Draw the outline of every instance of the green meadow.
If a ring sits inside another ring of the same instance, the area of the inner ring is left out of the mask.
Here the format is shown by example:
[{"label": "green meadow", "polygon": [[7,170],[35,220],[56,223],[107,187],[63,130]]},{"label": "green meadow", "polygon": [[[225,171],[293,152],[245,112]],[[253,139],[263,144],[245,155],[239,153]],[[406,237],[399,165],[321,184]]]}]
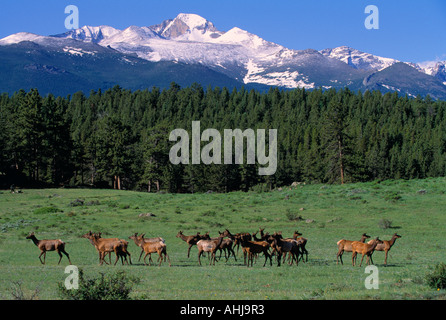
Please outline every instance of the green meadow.
[{"label": "green meadow", "polygon": [[[98,277],[102,273],[111,274],[121,271],[140,280],[133,288],[131,297],[135,299],[196,299],[217,300],[238,299],[245,300],[284,299],[446,299],[445,291],[431,288],[426,284],[425,277],[435,265],[446,260],[446,178],[433,178],[422,180],[398,180],[340,185],[302,184],[266,192],[249,192],[186,194],[152,193],[95,189],[26,189],[13,194],[6,190],[0,193],[0,299],[13,299],[19,292],[24,298],[45,299],[61,299],[57,289],[67,276],[64,272],[68,262],[65,256],[57,266],[59,256],[54,252],[47,252],[46,265],[40,264],[38,248],[26,236],[33,230],[38,239],[62,239],[74,265],[83,270],[87,276]],[[297,265],[263,266],[264,260],[261,256],[253,267],[244,267],[241,249],[236,260],[232,257],[226,262],[223,257],[213,266],[209,266],[207,258],[202,256],[203,267],[198,265],[197,248],[193,247],[187,259],[187,244],[176,236],[181,229],[185,235],[209,232],[212,237],[227,228],[233,233],[257,231],[261,227],[270,233],[280,230],[285,237],[291,237],[296,229],[308,240],[309,262]],[[341,239],[359,240],[364,231],[374,238],[389,240],[395,232],[402,236],[389,251],[388,265],[384,267],[384,252],[375,252],[372,257],[379,272],[379,289],[366,289],[365,259],[362,267],[351,265],[351,253],[344,253],[344,265],[336,265],[337,241]],[[120,237],[128,241],[133,265],[99,265],[97,252],[87,239],[80,237],[90,230],[94,232],[102,232],[103,237]],[[128,237],[136,232],[151,237],[159,236],[165,239],[172,266],[167,264],[146,266],[138,260],[140,249]]]}]

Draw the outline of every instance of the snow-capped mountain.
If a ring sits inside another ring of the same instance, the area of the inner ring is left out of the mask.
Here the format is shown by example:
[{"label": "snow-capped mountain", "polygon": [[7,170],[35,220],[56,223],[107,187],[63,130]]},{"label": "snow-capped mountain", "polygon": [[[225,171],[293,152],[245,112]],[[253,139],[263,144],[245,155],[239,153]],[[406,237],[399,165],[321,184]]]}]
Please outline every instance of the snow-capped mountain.
[{"label": "snow-capped mountain", "polygon": [[[285,48],[279,45],[268,42],[255,35],[238,28],[234,28],[226,32],[219,31],[211,22],[195,14],[180,14],[174,19],[165,21],[159,24],[148,27],[139,27],[133,26],[121,31],[107,26],[95,27],[85,27],[62,34],[53,37],[74,39],[89,42],[93,42],[103,46],[108,46],[121,52],[129,54],[134,53],[140,58],[153,62],[164,61],[174,61],[192,64],[198,63],[217,70],[238,80],[245,80],[247,84],[250,78],[247,74],[252,74],[252,67],[247,73],[248,65],[259,64],[266,59],[274,60],[274,55]],[[278,84],[286,87],[286,82]]]},{"label": "snow-capped mountain", "polygon": [[430,62],[426,62],[418,63],[416,67],[418,67],[421,71],[438,79],[443,82],[444,85],[446,85],[446,61],[428,61]]},{"label": "snow-capped mountain", "polygon": [[[376,75],[400,62],[395,59],[380,57],[345,46],[318,51],[310,49],[304,50],[292,50],[275,43],[267,41],[256,35],[235,27],[226,32],[218,30],[213,23],[198,15],[181,13],[176,17],[148,27],[131,26],[121,31],[109,26],[87,26],[61,34],[50,36],[43,36],[27,33],[18,33],[0,40],[0,47],[26,42],[30,42],[66,54],[82,57],[93,56],[103,49],[110,53],[122,53],[121,61],[128,61],[130,56],[141,60],[132,60],[133,65],[139,61],[180,63],[192,66],[199,65],[246,85],[250,84],[294,88],[300,87],[310,89],[321,87],[325,89],[348,87],[355,89],[364,89],[375,88],[385,91],[396,91],[413,95],[409,85],[402,89],[395,86],[399,75],[387,71],[385,79]],[[446,80],[445,63],[426,66],[408,63],[409,67],[429,77],[422,81],[433,81],[432,86],[441,91],[430,94],[437,98],[446,97]],[[390,70],[409,71],[405,68],[394,68]],[[371,79],[380,79],[381,83],[372,83]],[[436,80],[441,84],[438,88]]]},{"label": "snow-capped mountain", "polygon": [[324,49],[319,52],[325,56],[339,60],[357,69],[370,70],[375,70],[379,71],[384,69],[398,62],[397,60],[373,55],[369,53],[365,53],[355,49],[345,46],[335,48],[331,49]]}]

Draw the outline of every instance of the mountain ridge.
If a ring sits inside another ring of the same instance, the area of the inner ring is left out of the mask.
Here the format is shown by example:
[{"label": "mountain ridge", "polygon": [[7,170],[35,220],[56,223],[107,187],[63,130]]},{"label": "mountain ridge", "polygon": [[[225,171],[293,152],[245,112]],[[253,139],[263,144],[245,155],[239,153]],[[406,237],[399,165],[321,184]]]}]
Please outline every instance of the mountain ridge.
[{"label": "mountain ridge", "polygon": [[[230,78],[243,85],[275,86],[285,88],[301,88],[312,89],[320,87],[324,89],[348,87],[355,90],[366,90],[370,88],[382,88],[384,92],[389,91],[405,92],[413,97],[417,94],[430,95],[436,99],[446,99],[446,62],[439,62],[435,65],[410,63],[405,63],[409,68],[392,68],[389,73],[395,73],[397,69],[404,74],[381,77],[376,75],[402,61],[378,56],[345,46],[317,51],[313,49],[297,50],[287,48],[275,43],[267,41],[256,35],[236,27],[224,32],[217,29],[213,23],[198,15],[181,13],[176,17],[148,27],[130,26],[123,30],[104,25],[95,27],[87,26],[60,34],[49,36],[42,36],[29,33],[19,33],[0,39],[0,48],[25,41],[33,42],[57,52],[85,57],[95,55],[97,50],[88,49],[85,45],[92,44],[123,54],[122,60],[129,56],[142,60],[154,63],[162,62],[181,63],[185,65],[199,65]],[[406,80],[404,88],[398,88],[399,77],[405,78],[408,73],[412,76],[411,89]],[[370,83],[379,78],[379,83]],[[64,69],[62,65],[53,68]],[[426,77],[419,75],[413,71],[426,75]],[[417,87],[423,87],[421,94]]]}]

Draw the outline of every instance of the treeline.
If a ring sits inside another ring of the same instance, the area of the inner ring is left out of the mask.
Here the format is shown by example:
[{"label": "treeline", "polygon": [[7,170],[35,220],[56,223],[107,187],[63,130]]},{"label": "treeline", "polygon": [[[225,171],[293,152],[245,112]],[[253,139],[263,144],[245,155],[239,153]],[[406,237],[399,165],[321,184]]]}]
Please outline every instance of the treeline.
[{"label": "treeline", "polygon": [[[296,89],[284,91],[274,88],[264,93],[252,90],[220,88],[202,88],[198,83],[184,89],[173,83],[169,89],[154,89],[133,92],[117,86],[104,92],[76,93],[69,97],[41,96],[37,90],[19,91],[11,96],[3,93],[0,97],[0,178],[3,187],[15,186],[90,186],[153,191],[192,192],[247,190],[254,188],[270,188],[290,184],[295,181],[331,183],[343,183],[381,179],[405,179],[444,176],[446,172],[446,102],[420,98],[412,99],[389,93],[382,95],[379,91],[353,93],[349,89],[328,91]],[[175,142],[169,142],[169,134],[173,129],[182,128],[191,132],[191,121],[201,121],[201,129],[214,128],[223,133],[223,129],[278,129],[277,172],[271,176],[258,176],[258,165],[237,164],[219,165],[172,165],[169,160],[169,150]]]}]

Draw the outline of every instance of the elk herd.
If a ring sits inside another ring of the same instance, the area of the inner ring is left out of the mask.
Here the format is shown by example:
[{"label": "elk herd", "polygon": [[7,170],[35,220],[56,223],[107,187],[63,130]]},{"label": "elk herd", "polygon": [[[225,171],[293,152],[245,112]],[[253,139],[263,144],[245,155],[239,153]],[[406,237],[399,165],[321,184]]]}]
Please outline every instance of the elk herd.
[{"label": "elk herd", "polygon": [[[231,257],[236,261],[241,247],[245,266],[252,266],[263,253],[264,259],[263,267],[268,263],[272,266],[274,257],[278,267],[284,263],[299,265],[299,261],[308,262],[307,240],[296,230],[290,238],[283,237],[281,232],[276,232],[269,234],[263,227],[254,233],[245,232],[231,233],[227,228],[216,237],[210,237],[209,231],[202,236],[200,232],[190,235],[185,235],[180,230],[176,236],[188,244],[187,258],[190,258],[191,247],[196,246],[198,250],[198,263],[201,267],[201,257],[207,254],[209,261],[209,265],[213,265],[224,256],[227,262]],[[365,256],[367,264],[373,264],[372,254],[376,251],[385,251],[384,265],[387,265],[388,253],[395,243],[396,239],[401,238],[396,232],[390,240],[381,240],[377,237],[367,242],[370,236],[364,233],[358,241],[341,239],[337,243],[338,249],[336,263],[343,262],[342,257],[345,252],[352,252],[352,266],[356,265],[357,254],[361,254],[360,268]],[[112,264],[111,255],[115,254],[114,266],[120,259],[122,264],[132,264],[131,255],[128,249],[129,241],[117,238],[103,238],[101,233],[94,233],[90,231],[81,236],[86,238],[97,251],[100,265],[104,263]],[[167,252],[167,245],[162,237],[146,238],[144,234],[135,233],[127,238],[133,240],[136,246],[140,248],[139,262],[144,253],[143,261],[146,266],[148,256],[149,264],[153,263],[151,253],[157,254],[157,262],[160,267],[163,262],[167,262],[171,266],[170,258]],[[40,250],[39,261],[45,265],[46,251],[56,251],[59,256],[59,265],[64,254],[71,264],[70,256],[65,250],[65,242],[59,239],[55,240],[38,240],[33,231],[25,239],[31,239]],[[108,254],[109,262],[105,261]],[[43,254],[43,262],[41,258]]]}]

